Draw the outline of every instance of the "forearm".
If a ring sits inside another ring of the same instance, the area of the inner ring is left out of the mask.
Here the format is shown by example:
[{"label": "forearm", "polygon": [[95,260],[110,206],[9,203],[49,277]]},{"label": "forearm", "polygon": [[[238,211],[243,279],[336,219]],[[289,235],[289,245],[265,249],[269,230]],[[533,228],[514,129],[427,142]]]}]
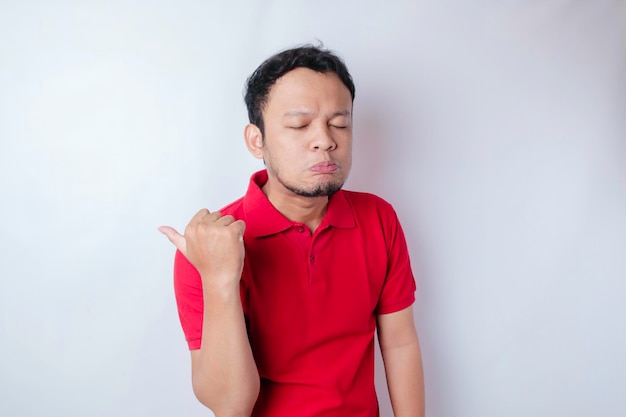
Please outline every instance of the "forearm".
[{"label": "forearm", "polygon": [[217,417],[249,416],[258,396],[259,390],[259,376],[253,357],[247,333],[238,286],[225,291],[204,290],[204,309],[201,348],[197,351],[192,352],[194,392],[199,400],[213,411]]},{"label": "forearm", "polygon": [[423,417],[425,413],[423,370],[418,340],[412,343],[394,347],[390,347],[382,351],[389,392],[393,410],[395,417]]}]

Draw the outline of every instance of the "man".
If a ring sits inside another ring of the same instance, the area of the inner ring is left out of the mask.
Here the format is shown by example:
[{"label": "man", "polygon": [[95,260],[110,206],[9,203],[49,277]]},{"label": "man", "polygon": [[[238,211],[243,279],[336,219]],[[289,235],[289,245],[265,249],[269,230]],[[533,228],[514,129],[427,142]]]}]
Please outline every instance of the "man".
[{"label": "man", "polygon": [[415,286],[404,236],[392,206],[374,195],[340,190],[351,168],[351,157],[354,86],[345,64],[330,51],[310,46],[283,51],[267,60],[249,77],[245,98],[251,123],[245,127],[244,138],[251,155],[264,161],[266,169],[253,175],[246,195],[217,213],[202,209],[190,221],[183,236],[167,225],[159,228],[178,249],[175,261],[175,287],[180,319],[191,353],[193,389],[198,399],[218,416],[335,417],[377,416],[379,412],[374,385],[374,331],[378,333],[394,416],[424,416],[424,396],[421,357],[412,308]]}]

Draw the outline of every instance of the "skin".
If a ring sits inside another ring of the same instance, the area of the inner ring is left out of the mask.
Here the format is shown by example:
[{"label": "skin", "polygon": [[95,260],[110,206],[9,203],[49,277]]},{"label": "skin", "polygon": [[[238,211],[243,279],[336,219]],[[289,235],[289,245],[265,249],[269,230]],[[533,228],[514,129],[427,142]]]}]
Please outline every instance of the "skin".
[{"label": "skin", "polygon": [[[352,148],[352,97],[335,73],[320,73],[304,68],[297,68],[282,76],[272,88],[262,113],[265,127],[265,136],[255,124],[245,126],[244,135],[247,148],[254,157],[264,160],[269,175],[263,191],[271,203],[289,220],[306,224],[312,232],[319,226],[326,212],[330,195],[342,187],[350,171]],[[244,222],[203,209],[192,218],[183,235],[167,225],[159,228],[198,270],[202,278],[204,299],[203,331],[201,349],[192,351],[192,380],[195,394],[201,402],[212,410],[216,416],[249,416],[259,394],[259,377],[247,337],[239,290],[245,248],[243,244]],[[393,410],[396,417],[419,417],[424,415],[424,389],[421,355],[411,307],[401,311],[378,316],[378,333]]]},{"label": "skin", "polygon": [[[265,137],[256,125],[250,124],[245,128],[244,134],[247,147],[254,157],[265,160],[269,180],[262,189],[271,203],[290,220],[304,223],[313,231],[319,225],[326,211],[329,190],[338,190],[345,181],[351,168],[352,140],[352,99],[348,90],[334,73],[323,74],[304,68],[297,68],[282,76],[271,89],[263,114]],[[314,195],[309,197],[302,194]]]},{"label": "skin", "polygon": [[244,252],[243,235],[245,227],[244,221],[235,221],[232,216],[222,216],[219,212],[211,213],[203,208],[193,217],[182,235],[168,225],[159,228],[196,268],[200,274],[202,280],[204,304],[201,349],[191,351],[192,373],[192,384],[194,392],[199,401],[212,410],[217,417],[229,417],[250,416],[259,393],[260,383],[259,376],[249,343],[239,291],[239,283],[243,266]]},{"label": "skin", "polygon": [[420,346],[414,322],[413,308],[411,307],[394,313],[379,315],[377,320],[378,338],[384,365],[388,388],[393,411],[395,417],[425,417],[425,403],[424,380]]}]

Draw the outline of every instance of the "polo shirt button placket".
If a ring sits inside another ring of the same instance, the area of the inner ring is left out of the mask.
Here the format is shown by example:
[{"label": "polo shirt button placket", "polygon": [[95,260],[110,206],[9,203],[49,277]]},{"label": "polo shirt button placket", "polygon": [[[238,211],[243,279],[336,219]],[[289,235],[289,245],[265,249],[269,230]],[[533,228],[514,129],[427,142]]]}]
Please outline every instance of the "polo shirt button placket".
[{"label": "polo shirt button placket", "polygon": [[317,282],[318,278],[316,273],[315,260],[315,256],[313,255],[309,255],[309,269],[308,267],[309,273],[309,285],[313,285]]}]

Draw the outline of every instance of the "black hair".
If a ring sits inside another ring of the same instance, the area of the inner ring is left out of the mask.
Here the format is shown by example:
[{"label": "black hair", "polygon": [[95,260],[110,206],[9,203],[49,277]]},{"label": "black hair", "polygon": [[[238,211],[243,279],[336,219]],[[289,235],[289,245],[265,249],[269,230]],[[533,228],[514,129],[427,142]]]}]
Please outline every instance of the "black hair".
[{"label": "black hair", "polygon": [[249,122],[259,127],[262,134],[264,133],[264,125],[262,115],[262,111],[267,102],[270,90],[278,79],[295,68],[302,67],[322,73],[334,72],[348,89],[354,102],[355,87],[344,61],[331,51],[311,45],[304,45],[277,53],[266,60],[253,72],[246,82],[244,97],[248,112]]}]

